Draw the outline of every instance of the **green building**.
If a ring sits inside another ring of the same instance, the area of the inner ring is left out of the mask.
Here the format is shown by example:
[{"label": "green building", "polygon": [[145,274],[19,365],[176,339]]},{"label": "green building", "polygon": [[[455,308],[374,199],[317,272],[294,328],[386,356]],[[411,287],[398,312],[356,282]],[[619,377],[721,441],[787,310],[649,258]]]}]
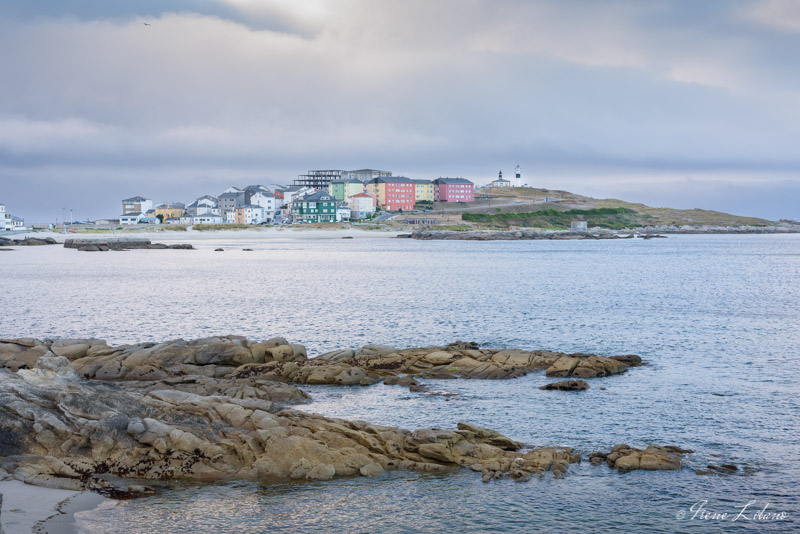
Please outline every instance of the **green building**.
[{"label": "green building", "polygon": [[294,223],[301,222],[317,223],[318,222],[336,222],[336,200],[332,195],[325,191],[318,191],[314,193],[306,195],[292,202],[292,218]]},{"label": "green building", "polygon": [[345,201],[350,197],[364,192],[365,188],[364,183],[356,179],[344,179],[342,180],[334,180],[329,184],[328,191],[337,201]]}]

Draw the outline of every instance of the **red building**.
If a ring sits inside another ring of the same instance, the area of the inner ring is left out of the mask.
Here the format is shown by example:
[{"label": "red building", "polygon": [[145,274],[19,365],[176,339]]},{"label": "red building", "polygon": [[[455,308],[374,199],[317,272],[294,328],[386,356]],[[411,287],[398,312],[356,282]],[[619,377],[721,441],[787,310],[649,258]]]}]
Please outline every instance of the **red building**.
[{"label": "red building", "polygon": [[378,204],[384,209],[390,211],[396,211],[400,210],[407,211],[413,210],[415,205],[415,184],[410,178],[404,177],[382,176],[373,179],[367,183],[367,192],[373,194],[377,199]]},{"label": "red building", "polygon": [[474,185],[471,181],[461,178],[439,178],[433,181],[434,185],[434,200],[438,202],[474,202]]}]

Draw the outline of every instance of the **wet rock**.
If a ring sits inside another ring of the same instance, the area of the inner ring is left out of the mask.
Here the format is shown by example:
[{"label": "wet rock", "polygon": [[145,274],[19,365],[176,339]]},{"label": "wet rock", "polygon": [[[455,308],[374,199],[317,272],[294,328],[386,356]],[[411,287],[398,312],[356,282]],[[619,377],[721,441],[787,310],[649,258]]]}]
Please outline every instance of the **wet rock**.
[{"label": "wet rock", "polygon": [[396,376],[392,375],[386,377],[383,382],[386,385],[414,386],[418,386],[419,382],[414,379],[414,378],[406,376]]},{"label": "wet rock", "polygon": [[699,475],[707,475],[712,474],[727,475],[734,474],[739,472],[738,466],[731,464],[714,465],[710,464],[706,466],[706,469],[698,469],[695,473]]},{"label": "wet rock", "polygon": [[682,455],[693,452],[673,446],[667,446],[649,445],[646,449],[642,450],[623,445],[616,445],[606,457],[606,461],[609,466],[623,472],[640,469],[647,470],[675,470],[680,468]]},{"label": "wet rock", "polygon": [[[546,369],[546,376],[563,377],[592,378],[612,375],[621,373],[627,370],[630,366],[625,361],[634,361],[637,356],[631,355],[625,356],[621,359],[613,357],[604,357],[595,355],[583,354],[572,354],[562,356]],[[638,365],[642,362],[639,358]]]},{"label": "wet rock", "polygon": [[562,381],[548,384],[540,387],[539,389],[544,390],[578,391],[589,389],[589,385],[583,380],[565,380],[567,381]]}]

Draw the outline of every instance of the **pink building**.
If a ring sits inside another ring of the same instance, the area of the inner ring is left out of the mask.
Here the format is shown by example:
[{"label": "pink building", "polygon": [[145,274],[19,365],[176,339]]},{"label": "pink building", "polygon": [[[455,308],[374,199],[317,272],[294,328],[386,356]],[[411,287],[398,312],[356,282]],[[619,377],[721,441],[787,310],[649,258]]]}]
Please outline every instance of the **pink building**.
[{"label": "pink building", "polygon": [[474,185],[471,181],[461,178],[439,178],[433,181],[434,187],[434,200],[438,202],[474,202]]}]

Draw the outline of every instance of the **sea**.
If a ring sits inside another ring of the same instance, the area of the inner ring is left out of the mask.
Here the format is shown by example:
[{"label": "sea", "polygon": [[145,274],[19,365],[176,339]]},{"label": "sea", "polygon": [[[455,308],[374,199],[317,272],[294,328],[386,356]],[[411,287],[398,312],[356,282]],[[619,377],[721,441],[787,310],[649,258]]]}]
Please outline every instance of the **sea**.
[{"label": "sea", "polygon": [[[30,247],[0,253],[0,337],[98,337],[115,344],[236,334],[259,340],[279,335],[306,346],[311,357],[331,350],[377,343],[401,348],[473,341],[487,347],[640,355],[648,364],[617,376],[589,380],[591,388],[583,392],[542,391],[538,387],[550,381],[541,372],[506,381],[428,380],[433,396],[381,384],[365,387],[302,386],[314,400],[300,409],[325,415],[407,428],[453,428],[460,420],[488,427],[531,446],[568,446],[585,455],[623,443],[640,448],[652,443],[692,449],[680,471],[618,473],[604,465],[573,464],[561,480],[548,475],[523,483],[507,480],[482,483],[479,474],[464,469],[438,476],[404,471],[321,482],[174,484],[155,496],[125,501],[106,501],[101,507],[76,514],[76,530],[81,533],[268,532],[411,533],[422,532],[798,532],[800,523],[800,235],[679,235],[661,239],[554,241],[420,241],[377,236],[294,238],[290,232],[266,238],[254,231],[195,240],[196,250],[143,250],[87,253],[58,247]],[[734,464],[739,470],[731,475],[696,475],[708,465]],[[185,233],[168,239],[182,243],[192,238]]]}]

